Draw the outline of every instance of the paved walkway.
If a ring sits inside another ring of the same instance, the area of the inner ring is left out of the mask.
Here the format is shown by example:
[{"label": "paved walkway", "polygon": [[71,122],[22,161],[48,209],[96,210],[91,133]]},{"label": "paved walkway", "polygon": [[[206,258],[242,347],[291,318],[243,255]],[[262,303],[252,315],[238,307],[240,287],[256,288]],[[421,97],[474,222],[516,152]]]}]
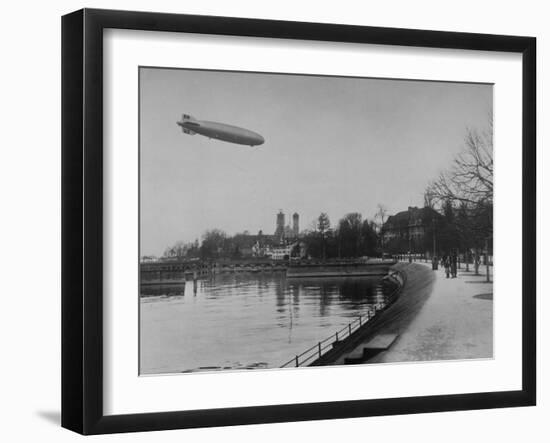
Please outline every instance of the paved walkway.
[{"label": "paved walkway", "polygon": [[[381,335],[402,335],[413,321],[419,314],[425,303],[431,296],[436,276],[432,270],[422,264],[416,263],[398,263],[395,268],[406,275],[406,282],[396,301],[385,310],[372,319],[357,332],[351,341],[347,341],[344,347],[336,349],[335,355],[327,355],[325,364],[333,364],[338,365],[347,363],[349,359],[358,362],[364,362],[365,358],[356,358],[362,355],[365,348],[372,340]],[[371,361],[375,358],[371,355],[367,358]]]},{"label": "paved walkway", "polygon": [[[446,278],[443,270],[432,271],[436,276],[431,293],[416,316],[399,336],[390,349],[373,358],[368,362],[393,362],[480,358],[491,358],[493,354],[493,283],[486,283],[485,266],[480,266],[480,276],[475,275],[470,265],[471,272],[466,272],[463,264],[456,279]],[[425,264],[431,269],[431,265]]]}]

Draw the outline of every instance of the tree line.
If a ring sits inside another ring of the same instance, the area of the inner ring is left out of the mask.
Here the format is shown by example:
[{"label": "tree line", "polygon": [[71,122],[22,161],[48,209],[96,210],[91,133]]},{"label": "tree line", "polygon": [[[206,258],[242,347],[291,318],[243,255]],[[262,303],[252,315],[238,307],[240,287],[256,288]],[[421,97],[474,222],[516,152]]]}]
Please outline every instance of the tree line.
[{"label": "tree line", "polygon": [[374,221],[367,219],[363,220],[362,215],[356,211],[348,214],[341,218],[335,228],[332,228],[329,217],[326,213],[321,213],[317,219],[315,227],[307,231],[303,237],[303,241],[307,247],[307,252],[310,257],[319,259],[342,258],[352,258],[364,256],[377,256],[381,254],[378,237],[379,227]]},{"label": "tree line", "polygon": [[204,232],[200,243],[198,239],[193,242],[186,243],[182,241],[177,242],[176,244],[165,249],[163,256],[181,259],[188,259],[197,258],[206,259],[229,258],[240,258],[242,244],[239,240],[248,233],[238,234],[231,236],[227,235],[223,230],[215,228]]},{"label": "tree line", "polygon": [[477,254],[485,249],[492,249],[493,225],[493,127],[492,120],[489,120],[488,128],[483,131],[476,129],[467,130],[462,151],[455,157],[450,167],[442,173],[427,186],[424,199],[426,206],[436,209],[443,215],[444,223],[441,239],[442,247],[448,251],[452,249],[468,254],[472,250]]},{"label": "tree line", "polygon": [[[380,254],[378,237],[379,225],[373,221],[363,220],[361,213],[353,212],[346,215],[340,219],[336,227],[332,227],[329,217],[326,213],[321,213],[316,220],[313,228],[305,231],[296,239],[288,240],[297,244],[291,252],[292,256],[305,256],[317,259],[342,258],[350,258],[364,256],[372,256]],[[206,230],[201,239],[186,243],[181,241],[165,249],[163,256],[181,259],[199,258],[204,259],[237,259],[243,256],[242,246],[245,242],[249,248],[250,241],[246,240],[247,232],[230,236],[220,229]],[[264,236],[260,233],[256,238],[264,247],[266,243],[278,246],[270,236]]]}]

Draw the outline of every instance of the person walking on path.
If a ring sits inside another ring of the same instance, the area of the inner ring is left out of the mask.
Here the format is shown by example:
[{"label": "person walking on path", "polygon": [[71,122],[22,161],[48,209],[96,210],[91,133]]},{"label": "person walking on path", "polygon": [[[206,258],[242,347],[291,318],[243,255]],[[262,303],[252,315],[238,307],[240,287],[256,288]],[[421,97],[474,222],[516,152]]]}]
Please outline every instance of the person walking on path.
[{"label": "person walking on path", "polygon": [[452,278],[456,278],[457,276],[457,257],[456,253],[453,253],[451,256],[451,264],[450,262],[451,270],[451,276]]},{"label": "person walking on path", "polygon": [[434,255],[432,258],[432,270],[434,270],[434,271],[438,269],[438,260],[437,256]]},{"label": "person walking on path", "polygon": [[446,278],[449,278],[450,274],[450,265],[451,265],[449,256],[447,255],[446,254],[443,260],[443,265],[445,270]]}]

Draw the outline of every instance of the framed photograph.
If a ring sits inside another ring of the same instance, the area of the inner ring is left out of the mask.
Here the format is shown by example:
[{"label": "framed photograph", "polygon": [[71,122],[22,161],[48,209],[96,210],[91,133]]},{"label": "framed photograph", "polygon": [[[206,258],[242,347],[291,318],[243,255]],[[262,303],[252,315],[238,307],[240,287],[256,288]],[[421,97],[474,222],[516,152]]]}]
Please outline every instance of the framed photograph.
[{"label": "framed photograph", "polygon": [[536,403],[536,241],[535,118],[536,42],[535,38],[236,18],[84,9],[62,17],[62,426],[83,434],[94,434],[522,406]]}]

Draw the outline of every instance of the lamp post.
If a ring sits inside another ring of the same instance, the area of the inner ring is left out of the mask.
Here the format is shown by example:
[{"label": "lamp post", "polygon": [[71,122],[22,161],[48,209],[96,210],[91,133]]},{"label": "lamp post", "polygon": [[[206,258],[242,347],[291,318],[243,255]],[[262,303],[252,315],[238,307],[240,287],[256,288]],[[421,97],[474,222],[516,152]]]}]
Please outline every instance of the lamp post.
[{"label": "lamp post", "polygon": [[489,238],[486,238],[485,241],[485,252],[486,272],[486,281],[489,282],[490,282],[490,278],[489,259]]},{"label": "lamp post", "polygon": [[432,225],[433,243],[433,256],[431,257],[435,257],[436,255],[436,222],[435,218],[432,218]]},{"label": "lamp post", "polygon": [[410,264],[412,262],[411,239],[411,234],[410,225],[409,228],[409,236],[408,241],[409,239],[408,256],[409,254],[408,260]]}]

